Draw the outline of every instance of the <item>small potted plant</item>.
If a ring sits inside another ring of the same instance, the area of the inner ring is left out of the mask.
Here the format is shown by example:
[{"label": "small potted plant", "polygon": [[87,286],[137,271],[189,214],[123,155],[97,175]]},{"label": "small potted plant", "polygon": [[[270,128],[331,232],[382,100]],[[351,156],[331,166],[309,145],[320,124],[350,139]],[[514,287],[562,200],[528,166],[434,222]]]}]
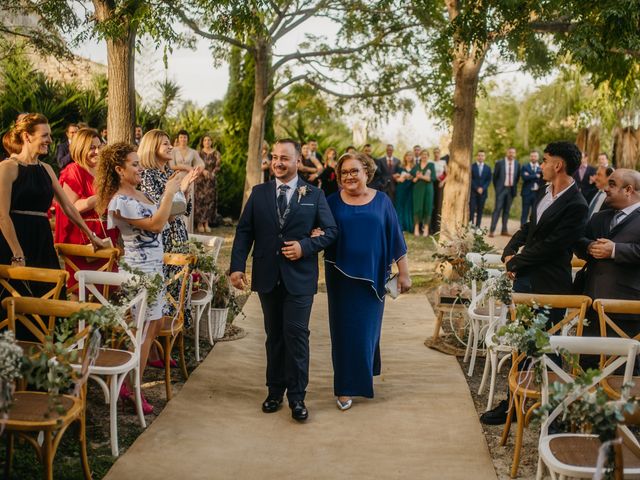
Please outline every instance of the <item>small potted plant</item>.
[{"label": "small potted plant", "polygon": [[241,309],[237,301],[235,292],[230,283],[228,277],[224,272],[220,272],[216,269],[213,286],[213,293],[211,314],[213,338],[218,339],[224,337],[228,317],[230,312],[233,318],[240,313]]},{"label": "small potted plant", "polygon": [[22,377],[21,373],[23,352],[22,349],[16,342],[13,332],[9,331],[5,331],[0,336],[0,415],[6,415],[13,403],[13,399],[15,388],[15,380]]}]

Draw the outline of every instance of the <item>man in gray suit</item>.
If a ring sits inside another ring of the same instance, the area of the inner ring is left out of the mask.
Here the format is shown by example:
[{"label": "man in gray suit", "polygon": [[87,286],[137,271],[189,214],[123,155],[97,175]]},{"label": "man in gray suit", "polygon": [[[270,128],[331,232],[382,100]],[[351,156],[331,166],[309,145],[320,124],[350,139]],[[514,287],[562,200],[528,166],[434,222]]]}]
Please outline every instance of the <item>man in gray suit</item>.
[{"label": "man in gray suit", "polygon": [[[610,209],[600,211],[592,216],[587,225],[584,237],[575,245],[575,254],[588,262],[576,277],[576,290],[580,291],[594,299],[605,298],[639,300],[640,296],[640,234],[640,172],[628,169],[618,169],[612,173],[605,188],[606,200]],[[626,326],[620,325],[630,336],[640,332],[640,322],[627,320]],[[589,330],[592,334],[599,335],[598,331],[594,331],[593,324],[597,325],[597,316],[593,316]]]},{"label": "man in gray suit", "polygon": [[502,235],[509,236],[508,229],[508,222],[510,210],[513,200],[517,192],[517,186],[520,175],[520,167],[516,157],[516,148],[510,147],[507,151],[506,157],[496,162],[493,174],[493,183],[495,191],[495,206],[491,221],[489,233],[489,237],[493,237],[500,217],[502,218]]}]

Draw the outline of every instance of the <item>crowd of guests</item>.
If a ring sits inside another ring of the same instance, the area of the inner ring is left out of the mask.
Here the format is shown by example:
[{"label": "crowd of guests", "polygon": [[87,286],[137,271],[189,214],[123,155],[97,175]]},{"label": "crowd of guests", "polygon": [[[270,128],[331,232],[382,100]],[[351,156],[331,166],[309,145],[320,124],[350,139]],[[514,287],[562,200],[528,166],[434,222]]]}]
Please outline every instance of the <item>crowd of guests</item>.
[{"label": "crowd of guests", "polygon": [[[471,187],[469,204],[470,222],[481,228],[484,207],[488,196],[489,187],[493,184],[495,195],[495,205],[490,219],[489,236],[494,237],[499,222],[501,224],[501,234],[509,237],[508,221],[513,201],[517,196],[519,182],[522,205],[520,223],[523,227],[529,220],[539,193],[544,187],[546,183],[543,177],[539,151],[533,150],[529,153],[529,161],[521,166],[516,156],[516,149],[512,147],[507,149],[505,157],[496,161],[493,170],[486,162],[485,150],[477,150],[475,162],[471,165]],[[604,201],[606,180],[614,170],[609,165],[608,155],[603,152],[599,154],[597,167],[589,165],[589,156],[587,152],[581,152],[580,164],[572,176],[578,190],[583,196],[589,206],[589,216],[599,211]]]},{"label": "crowd of guests", "polygon": [[[368,187],[384,192],[389,196],[396,210],[402,230],[412,232],[417,236],[428,236],[439,231],[444,186],[446,181],[448,156],[442,158],[438,147],[431,152],[415,144],[412,151],[407,151],[401,160],[395,156],[393,144],[386,144],[384,156],[373,157],[373,148],[371,144],[365,144],[359,152],[352,146],[348,146],[343,155],[359,153],[372,161],[376,168]],[[335,147],[326,148],[323,156],[318,150],[318,142],[314,139],[310,139],[301,144],[301,164],[298,172],[305,181],[322,189],[327,197],[339,189],[336,171],[336,167],[339,157]],[[268,181],[274,178],[269,150],[269,144],[264,142],[262,150],[262,161],[263,181]]]},{"label": "crowd of guests", "polygon": [[[163,253],[179,250],[187,241],[193,219],[199,232],[208,231],[216,216],[216,177],[220,167],[220,155],[213,147],[212,136],[206,135],[201,139],[199,152],[188,147],[189,137],[186,131],[179,131],[174,144],[166,132],[154,129],[145,133],[140,126],[135,128],[135,144],[117,143],[105,146],[106,131],[99,132],[84,125],[70,124],[65,131],[65,139],[57,146],[56,157],[60,170],[57,176],[50,164],[39,160],[48,154],[52,140],[49,119],[38,113],[20,114],[2,141],[8,157],[0,162],[0,264],[57,269],[62,267],[53,243],[84,245],[91,244],[96,249],[118,247],[128,265],[148,273],[162,273],[167,280],[180,268],[163,265]],[[147,364],[164,369],[164,362],[152,346],[162,324],[159,319],[174,313],[161,293],[156,303],[148,307],[145,340],[141,350],[141,375]],[[106,260],[83,257],[70,257],[71,262],[80,270],[95,270],[103,266]],[[15,287],[22,295],[40,296],[48,290],[47,286],[20,284]],[[75,270],[67,263],[69,296],[75,298]],[[130,400],[133,394],[127,381],[120,392],[121,397]],[[185,307],[185,324],[190,325],[191,309],[188,298]],[[154,410],[143,397],[143,410],[149,414]],[[55,227],[52,233],[50,218],[52,208],[55,213]],[[17,332],[19,337],[30,335],[26,330]],[[1,291],[0,299],[8,295],[8,291]],[[175,283],[170,288],[178,290],[180,286]]]}]

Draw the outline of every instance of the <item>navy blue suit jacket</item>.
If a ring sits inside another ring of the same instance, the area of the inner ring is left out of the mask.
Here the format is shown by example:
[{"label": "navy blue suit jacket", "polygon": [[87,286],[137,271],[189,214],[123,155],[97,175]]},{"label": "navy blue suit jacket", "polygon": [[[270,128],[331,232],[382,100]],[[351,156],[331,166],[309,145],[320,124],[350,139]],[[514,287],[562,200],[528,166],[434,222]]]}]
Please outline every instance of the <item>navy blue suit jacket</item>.
[{"label": "navy blue suit jacket", "polygon": [[478,163],[474,162],[471,167],[471,187],[472,193],[476,194],[479,187],[483,188],[482,196],[486,198],[487,194],[492,178],[492,174],[490,166],[485,163],[482,170],[482,174],[480,176],[479,170]]},{"label": "navy blue suit jacket", "polygon": [[[523,197],[531,194],[535,194],[539,191],[543,189],[545,182],[542,177],[542,172],[540,164],[538,164],[537,173],[541,176],[537,178],[532,166],[530,162],[523,166],[521,170],[521,174],[523,182],[521,193]],[[532,190],[535,183],[539,184],[538,185],[538,189],[536,191]]]},{"label": "navy blue suit jacket", "polygon": [[[506,176],[506,171],[505,158],[497,161],[495,167],[493,175],[493,181],[494,187],[496,191],[496,195],[503,191],[505,188],[504,184]],[[520,167],[518,161],[514,158],[514,169],[515,171],[513,179],[513,185],[511,188],[511,195],[515,196],[517,192],[517,185],[520,175]]]},{"label": "navy blue suit jacket", "polygon": [[[283,282],[288,292],[294,295],[312,295],[317,292],[318,272],[318,253],[336,240],[338,233],[337,227],[322,191],[298,178],[298,187],[305,185],[308,193],[301,197],[296,189],[290,200],[290,210],[281,229],[279,222],[276,204],[276,182],[272,181],[255,186],[252,191],[238,224],[232,250],[230,272],[245,271],[248,254],[253,246],[252,280],[251,285],[252,290],[261,293],[268,293],[275,288],[279,279]],[[284,241],[299,241],[304,256],[296,261],[287,260],[281,253]],[[325,232],[322,236],[310,238],[310,232],[318,226]]]}]

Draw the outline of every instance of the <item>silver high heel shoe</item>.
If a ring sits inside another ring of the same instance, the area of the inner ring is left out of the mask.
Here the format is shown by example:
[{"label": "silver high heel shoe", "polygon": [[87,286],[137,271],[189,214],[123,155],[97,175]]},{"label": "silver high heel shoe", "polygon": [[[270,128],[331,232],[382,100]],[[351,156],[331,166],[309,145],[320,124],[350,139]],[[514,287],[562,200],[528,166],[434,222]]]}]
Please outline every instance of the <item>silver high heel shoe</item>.
[{"label": "silver high heel shoe", "polygon": [[336,400],[337,406],[341,411],[345,411],[351,408],[352,406],[352,399],[348,399],[346,402],[342,402],[338,399]]}]

